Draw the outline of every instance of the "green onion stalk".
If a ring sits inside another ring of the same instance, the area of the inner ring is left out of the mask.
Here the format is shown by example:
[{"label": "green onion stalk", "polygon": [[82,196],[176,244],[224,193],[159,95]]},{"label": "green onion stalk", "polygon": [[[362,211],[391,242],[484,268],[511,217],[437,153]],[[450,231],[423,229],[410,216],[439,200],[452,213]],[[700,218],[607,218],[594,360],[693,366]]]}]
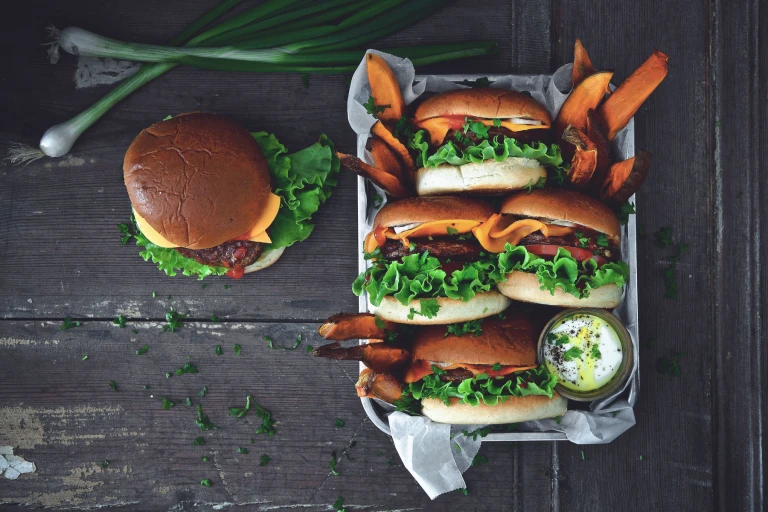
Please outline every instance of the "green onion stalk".
[{"label": "green onion stalk", "polygon": [[[359,48],[371,41],[395,32],[425,18],[450,0],[428,0],[416,2],[404,0],[267,0],[201,32],[206,27],[239,4],[241,0],[225,0],[196,20],[166,46],[124,42],[100,36],[76,27],[50,31],[54,39],[50,53],[52,62],[58,60],[58,48],[75,55],[110,58],[142,62],[143,66],[95,104],[69,120],[49,128],[43,136],[37,149],[19,145],[11,148],[8,158],[14,163],[28,163],[44,156],[58,157],[67,154],[79,136],[91,126],[117,103],[142,86],[179,65],[226,71],[338,74],[353,72],[366,50]],[[487,41],[452,44],[383,49],[397,56],[410,58],[416,66],[449,60],[495,53],[496,45]]]}]

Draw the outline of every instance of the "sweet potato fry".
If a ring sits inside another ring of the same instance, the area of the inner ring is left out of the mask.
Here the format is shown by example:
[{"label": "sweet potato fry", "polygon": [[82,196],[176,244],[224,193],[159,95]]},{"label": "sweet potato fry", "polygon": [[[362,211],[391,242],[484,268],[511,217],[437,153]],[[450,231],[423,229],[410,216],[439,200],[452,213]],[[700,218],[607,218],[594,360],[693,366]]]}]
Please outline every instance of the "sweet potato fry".
[{"label": "sweet potato fry", "polygon": [[562,106],[555,121],[556,136],[561,137],[567,125],[572,125],[577,129],[583,132],[587,132],[587,117],[588,109],[595,109],[609,90],[608,85],[613,75],[613,71],[602,71],[588,76],[574,88]]},{"label": "sweet potato fry", "polygon": [[575,188],[585,188],[592,177],[597,165],[598,156],[597,149],[594,143],[589,139],[587,135],[571,125],[569,125],[565,130],[562,137],[565,141],[569,142],[575,149],[574,155],[571,162],[571,167],[568,173],[567,178]]},{"label": "sweet potato fry", "polygon": [[601,188],[601,198],[611,203],[618,204],[628,200],[640,187],[648,175],[650,166],[650,153],[642,150],[637,152],[636,156],[626,160],[613,164],[610,169]]},{"label": "sweet potato fry", "polygon": [[374,103],[378,106],[388,106],[382,111],[375,114],[378,119],[385,122],[396,122],[404,115],[405,109],[405,103],[396,78],[384,59],[377,55],[370,53],[366,53],[366,65],[368,78]]},{"label": "sweet potato fry", "polygon": [[612,140],[620,130],[624,128],[639,108],[666,76],[668,71],[668,56],[657,50],[622,83],[605,101],[598,111],[605,125],[607,139]]},{"label": "sweet potato fry", "polygon": [[366,148],[370,153],[375,167],[391,174],[402,183],[407,183],[402,163],[394,151],[381,139],[375,136],[368,139]]},{"label": "sweet potato fry", "polygon": [[397,328],[397,324],[387,321],[381,320],[377,320],[373,314],[365,313],[339,313],[327,319],[318,329],[320,336],[327,340],[337,341],[341,341],[353,339],[385,339],[388,333],[396,332]]},{"label": "sweet potato fry", "polygon": [[409,351],[383,343],[379,343],[353,346],[348,348],[343,348],[339,342],[335,342],[320,347],[312,352],[314,356],[327,358],[337,360],[350,360],[361,361],[369,368],[376,372],[385,372],[394,371],[405,366],[410,361],[411,356]]},{"label": "sweet potato fry", "polygon": [[388,128],[379,121],[375,123],[371,129],[371,133],[384,141],[401,159],[408,170],[415,170],[415,164],[407,148],[390,132]]},{"label": "sweet potato fry", "polygon": [[595,73],[595,69],[580,39],[576,39],[574,50],[574,61],[572,73],[572,84],[574,88],[586,78],[586,77]]},{"label": "sweet potato fry", "polygon": [[359,397],[377,398],[389,403],[393,403],[401,397],[403,384],[392,375],[385,373],[376,373],[368,369],[363,369],[355,386]]},{"label": "sweet potato fry", "polygon": [[369,180],[383,189],[389,195],[396,198],[403,198],[411,195],[399,180],[390,174],[373,166],[367,164],[355,156],[344,154],[337,151],[337,155],[342,165],[354,173],[359,175]]},{"label": "sweet potato fry", "polygon": [[593,142],[597,150],[597,163],[595,171],[588,186],[597,192],[602,184],[613,161],[610,144],[605,134],[605,131],[601,121],[595,110],[589,109],[587,116],[587,135],[589,140]]}]

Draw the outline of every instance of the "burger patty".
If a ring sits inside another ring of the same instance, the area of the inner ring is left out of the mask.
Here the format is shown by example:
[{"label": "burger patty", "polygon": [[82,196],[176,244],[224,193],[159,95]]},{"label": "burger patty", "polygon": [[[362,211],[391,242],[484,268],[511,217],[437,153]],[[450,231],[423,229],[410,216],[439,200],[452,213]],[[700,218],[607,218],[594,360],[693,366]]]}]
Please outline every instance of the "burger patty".
[{"label": "burger patty", "polygon": [[244,240],[231,240],[214,247],[198,250],[194,250],[183,248],[176,248],[177,251],[185,257],[189,257],[202,264],[211,266],[231,268],[238,267],[245,267],[254,263],[261,256],[264,247],[263,243]]},{"label": "burger patty", "polygon": [[[513,138],[521,143],[528,144],[536,142],[543,142],[549,144],[551,141],[551,130],[545,129],[537,129],[514,132],[504,127],[490,127],[488,131],[490,140],[499,135]],[[461,130],[453,130],[447,135],[446,139],[450,141],[462,150],[466,149],[467,145],[462,140],[466,138],[470,139],[473,143],[477,143],[483,140],[470,130],[466,134]]]},{"label": "burger patty", "polygon": [[456,369],[445,370],[445,372],[440,375],[440,379],[447,382],[449,381],[452,382],[459,383],[464,380],[469,379],[474,377],[473,372],[467,369],[463,368],[454,368]]},{"label": "burger patty", "polygon": [[620,259],[620,252],[619,248],[610,246],[604,247],[597,245],[592,237],[590,237],[586,246],[582,246],[577,236],[572,234],[561,237],[554,237],[556,236],[546,237],[538,231],[526,236],[519,241],[517,245],[555,245],[585,249],[610,261],[616,261]]},{"label": "burger patty", "polygon": [[410,254],[424,253],[428,251],[431,256],[438,258],[451,258],[460,261],[476,260],[480,257],[480,253],[484,250],[480,244],[474,239],[468,240],[458,240],[447,238],[434,238],[433,240],[425,239],[410,239],[413,249],[404,246],[400,240],[396,240],[388,239],[384,245],[380,246],[380,250],[384,258],[388,260],[397,260]]}]

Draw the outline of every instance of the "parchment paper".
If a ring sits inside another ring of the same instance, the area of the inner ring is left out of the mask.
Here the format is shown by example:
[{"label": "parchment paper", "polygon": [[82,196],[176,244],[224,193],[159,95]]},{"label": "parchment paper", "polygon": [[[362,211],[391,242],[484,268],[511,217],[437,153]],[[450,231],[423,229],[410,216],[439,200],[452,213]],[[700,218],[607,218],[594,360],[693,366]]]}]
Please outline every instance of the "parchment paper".
[{"label": "parchment paper", "polygon": [[[462,474],[471,464],[472,459],[479,450],[482,439],[478,437],[476,441],[463,435],[460,430],[475,431],[479,425],[468,426],[437,424],[425,417],[412,417],[400,412],[392,412],[388,417],[390,430],[397,450],[405,466],[432,499],[444,493],[465,487]],[[636,340],[634,340],[635,362],[630,378],[622,389],[610,397],[590,403],[590,411],[570,410],[558,421],[551,419],[519,423],[518,431],[539,432],[563,432],[571,442],[582,444],[600,444],[610,442],[635,424],[634,412],[629,402],[618,398],[630,385],[634,378],[639,360]],[[566,64],[550,75],[507,75],[491,83],[491,87],[529,92],[536,100],[545,105],[553,120],[569,93],[572,64]],[[363,105],[371,95],[364,58],[352,77],[348,99],[348,117],[350,125],[358,135],[357,154],[369,163],[373,163],[364,145],[376,120],[367,113]],[[368,50],[383,58],[392,69],[399,84],[407,105],[426,92],[440,92],[467,87],[436,76],[428,76],[414,85],[415,71],[410,61],[374,50]],[[623,160],[634,155],[634,119],[625,127],[612,142],[614,152]],[[360,242],[372,228],[372,221],[378,209],[368,204],[364,214],[360,216],[358,239]],[[625,292],[625,298],[615,312],[632,333],[637,333],[637,327],[627,315],[629,300],[635,300]],[[634,218],[630,222],[630,233],[625,227],[622,243],[622,254],[630,254],[629,239],[634,240]],[[631,265],[631,284],[636,283],[636,269]],[[382,190],[375,187],[381,199],[386,197]],[[460,444],[461,452],[455,449],[453,442]]]}]

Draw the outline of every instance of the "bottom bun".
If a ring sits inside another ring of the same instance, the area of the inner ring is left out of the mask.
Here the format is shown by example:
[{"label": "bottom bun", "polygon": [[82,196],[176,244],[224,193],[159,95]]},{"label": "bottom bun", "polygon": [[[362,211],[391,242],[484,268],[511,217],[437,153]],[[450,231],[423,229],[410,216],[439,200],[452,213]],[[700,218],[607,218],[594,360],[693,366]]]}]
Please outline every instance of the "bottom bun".
[{"label": "bottom bun", "polygon": [[417,314],[413,314],[413,319],[408,318],[412,308],[418,312],[422,309],[418,299],[413,300],[405,306],[392,296],[385,296],[380,305],[375,306],[369,302],[369,311],[381,319],[406,324],[430,325],[439,324],[447,324],[483,318],[500,313],[508,307],[511,301],[507,297],[496,291],[491,291],[476,294],[470,301],[465,301],[443,297],[437,298],[440,308],[435,316],[431,318]]},{"label": "bottom bun", "polygon": [[535,185],[542,178],[546,178],[547,172],[538,161],[532,159],[519,157],[510,157],[502,161],[488,160],[478,163],[469,163],[458,166],[443,164],[433,168],[427,167],[418,169],[415,175],[415,186],[417,194],[421,196],[447,194],[467,192],[484,193],[501,193],[522,189],[528,186]]},{"label": "bottom bun", "polygon": [[563,415],[567,409],[567,400],[556,392],[551,399],[542,395],[531,395],[523,397],[512,397],[494,406],[485,405],[483,402],[476,406],[458,403],[459,398],[451,398],[449,406],[440,400],[432,398],[422,400],[422,414],[437,423],[461,424],[504,424],[550,418]]},{"label": "bottom bun", "polygon": [[622,297],[622,289],[613,284],[604,285],[598,288],[590,290],[589,296],[580,299],[558,288],[554,291],[554,296],[549,290],[541,290],[537,275],[521,271],[513,271],[507,275],[506,281],[497,284],[498,290],[507,297],[519,301],[565,307],[583,307],[606,308],[611,309],[617,307]]},{"label": "bottom bun", "polygon": [[255,262],[250,265],[245,267],[244,272],[249,273],[265,269],[275,263],[282,255],[286,247],[282,247],[274,250],[265,251]]}]

